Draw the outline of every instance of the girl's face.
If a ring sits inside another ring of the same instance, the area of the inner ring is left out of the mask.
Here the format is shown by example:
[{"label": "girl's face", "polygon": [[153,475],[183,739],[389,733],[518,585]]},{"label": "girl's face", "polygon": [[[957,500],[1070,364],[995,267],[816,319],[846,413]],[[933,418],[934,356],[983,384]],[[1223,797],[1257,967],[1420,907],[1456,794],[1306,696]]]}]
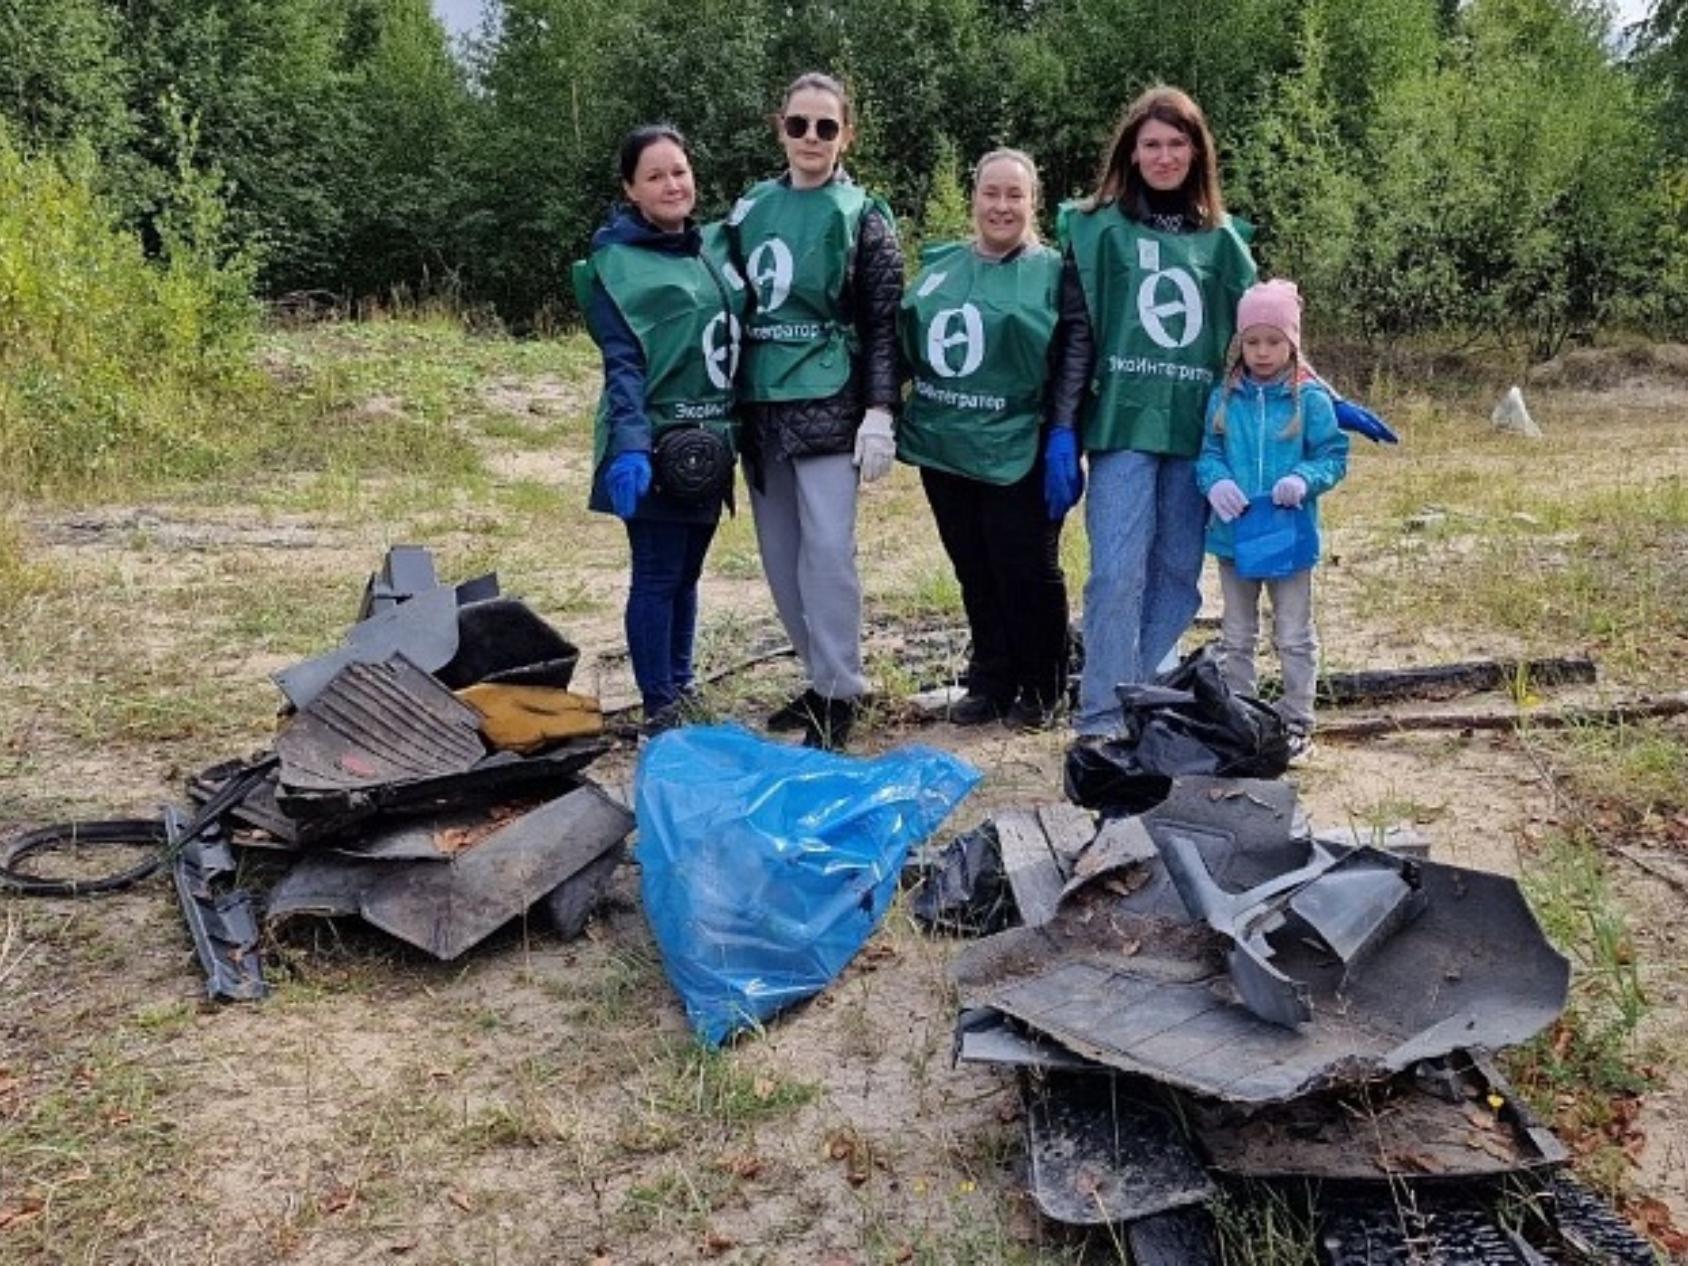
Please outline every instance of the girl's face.
[{"label": "girl's face", "polygon": [[1143,123],[1137,133],[1130,161],[1136,165],[1149,188],[1159,192],[1170,192],[1181,188],[1189,173],[1194,156],[1194,147],[1189,137],[1180,129],[1151,117]]},{"label": "girl's face", "polygon": [[972,202],[973,221],[979,244],[989,254],[1003,256],[1026,240],[1034,208],[1034,194],[1030,175],[1019,161],[1000,157],[986,165],[978,174]]},{"label": "girl's face", "polygon": [[1294,355],[1294,346],[1282,331],[1273,326],[1253,325],[1244,330],[1241,335],[1242,357],[1249,374],[1257,380],[1268,381],[1278,378],[1287,370]]},{"label": "girl's face", "polygon": [[656,140],[641,152],[632,181],[624,183],[624,194],[651,225],[666,233],[682,230],[695,205],[695,185],[692,171],[684,151],[670,140]]},{"label": "girl's face", "polygon": [[780,137],[792,174],[800,184],[817,185],[830,178],[851,137],[843,119],[843,104],[833,93],[817,88],[803,88],[792,94],[783,109],[780,124]]}]

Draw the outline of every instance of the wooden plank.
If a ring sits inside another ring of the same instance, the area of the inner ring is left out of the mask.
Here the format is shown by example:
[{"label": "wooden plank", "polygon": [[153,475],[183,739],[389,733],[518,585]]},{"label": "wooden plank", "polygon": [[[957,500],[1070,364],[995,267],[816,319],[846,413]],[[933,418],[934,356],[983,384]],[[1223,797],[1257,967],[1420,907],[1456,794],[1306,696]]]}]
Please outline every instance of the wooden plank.
[{"label": "wooden plank", "polygon": [[1061,870],[1034,810],[1008,810],[994,816],[1004,869],[1009,880],[1023,923],[1028,926],[1042,925],[1053,916],[1064,882]]}]

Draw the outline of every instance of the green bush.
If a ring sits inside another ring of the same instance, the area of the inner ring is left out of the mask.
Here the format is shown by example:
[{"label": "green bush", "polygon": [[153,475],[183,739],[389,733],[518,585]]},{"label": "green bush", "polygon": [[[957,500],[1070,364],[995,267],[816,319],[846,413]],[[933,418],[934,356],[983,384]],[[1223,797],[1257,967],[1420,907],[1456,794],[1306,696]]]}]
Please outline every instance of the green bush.
[{"label": "green bush", "polygon": [[220,204],[203,176],[194,175],[188,156],[171,205],[160,221],[162,252],[149,262],[137,237],[119,226],[112,210],[96,192],[92,160],[84,155],[60,159],[28,156],[0,131],[0,484],[62,493],[128,481],[195,475],[213,468],[232,441],[233,398],[258,389],[249,354],[258,316],[250,294],[252,267],[247,257],[223,258]]}]

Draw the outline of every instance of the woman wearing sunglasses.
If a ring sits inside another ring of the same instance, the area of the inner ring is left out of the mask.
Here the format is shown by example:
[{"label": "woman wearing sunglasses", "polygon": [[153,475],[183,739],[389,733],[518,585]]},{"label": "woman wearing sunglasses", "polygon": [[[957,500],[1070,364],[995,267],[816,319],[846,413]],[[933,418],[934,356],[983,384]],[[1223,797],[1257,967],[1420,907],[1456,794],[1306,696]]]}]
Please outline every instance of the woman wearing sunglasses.
[{"label": "woman wearing sunglasses", "polygon": [[1089,454],[1089,491],[1085,505],[1092,567],[1083,598],[1085,660],[1075,727],[1081,736],[1115,734],[1124,720],[1116,686],[1148,680],[1198,612],[1207,506],[1193,474],[1203,435],[1205,403],[1224,362],[1240,296],[1253,282],[1256,269],[1248,248],[1224,209],[1213,138],[1200,107],[1181,90],[1162,86],[1146,91],[1127,108],[1105,152],[1098,187],[1092,198],[1062,208],[1059,228],[1068,263],[1080,281],[1094,332],[1097,364],[1078,428],[1053,427],[1046,445],[1046,478],[1052,513],[1075,503],[1083,486],[1078,448]]},{"label": "woman wearing sunglasses", "polygon": [[895,328],[903,265],[889,208],[852,182],[839,163],[852,138],[850,104],[842,86],[829,76],[808,72],[787,87],[777,125],[789,167],[780,177],[756,184],[740,199],[728,219],[729,235],[752,297],[740,390],[746,408],[745,461],[759,551],[779,616],[808,676],[808,689],[768,718],[770,730],[804,730],[807,744],[837,748],[844,744],[867,686],[861,655],[861,588],[856,566],[855,522],[858,485],[886,475],[895,457],[891,410],[898,398]]},{"label": "woman wearing sunglasses", "polygon": [[694,225],[695,188],[688,147],[680,133],[666,124],[635,128],[622,142],[618,164],[624,197],[593,237],[590,258],[575,265],[574,284],[591,336],[603,352],[604,384],[595,422],[594,476],[589,508],[618,516],[626,525],[633,563],[624,624],[634,675],[642,697],[646,735],[677,725],[691,684],[698,578],[725,499],[731,494],[736,426],[734,381],[745,303],[744,287],[729,260],[725,235],[719,226]]},{"label": "woman wearing sunglasses", "polygon": [[966,695],[949,712],[953,724],[974,726],[1002,719],[1019,730],[1049,726],[1065,689],[1068,609],[1058,550],[1063,513],[1047,513],[1041,452],[1047,419],[1071,432],[1088,382],[1092,352],[1089,321],[1076,277],[1064,279],[1061,254],[1039,243],[1035,223],[1039,179],[1029,155],[1000,148],[985,155],[974,170],[971,241],[929,247],[900,307],[900,344],[913,387],[898,429],[898,456],[917,467],[945,549],[958,577],[971,636]]}]

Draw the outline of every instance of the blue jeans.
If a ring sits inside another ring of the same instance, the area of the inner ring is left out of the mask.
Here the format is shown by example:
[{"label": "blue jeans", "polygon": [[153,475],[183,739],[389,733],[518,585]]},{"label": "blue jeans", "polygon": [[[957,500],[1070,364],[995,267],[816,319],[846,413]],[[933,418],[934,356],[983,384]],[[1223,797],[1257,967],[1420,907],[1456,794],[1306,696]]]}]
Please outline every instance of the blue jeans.
[{"label": "blue jeans", "polygon": [[717,524],[635,519],[626,522],[632,557],[631,582],[625,612],[625,630],[633,670],[647,718],[676,701],[693,680],[692,655],[697,615],[697,583]]},{"label": "blue jeans", "polygon": [[1195,482],[1195,461],[1128,450],[1091,454],[1085,515],[1091,555],[1091,572],[1083,594],[1084,664],[1076,728],[1081,735],[1116,734],[1124,717],[1114,687],[1149,680],[1201,607],[1200,581],[1207,505]]}]

